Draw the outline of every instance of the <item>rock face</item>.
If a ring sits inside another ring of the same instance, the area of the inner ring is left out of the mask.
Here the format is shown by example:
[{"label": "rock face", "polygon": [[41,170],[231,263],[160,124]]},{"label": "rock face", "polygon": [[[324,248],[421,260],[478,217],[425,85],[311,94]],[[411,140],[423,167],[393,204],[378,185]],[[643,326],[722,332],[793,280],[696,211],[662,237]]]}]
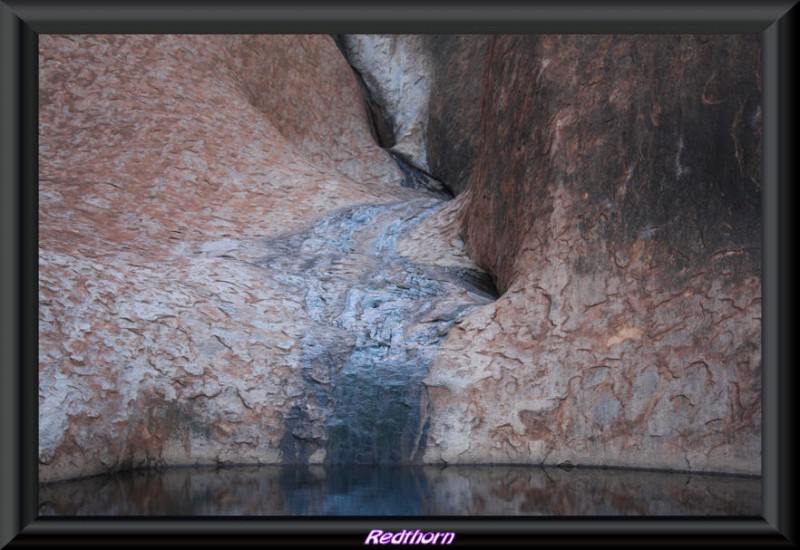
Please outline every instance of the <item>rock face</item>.
[{"label": "rock face", "polygon": [[426,381],[431,401],[431,428],[425,460],[452,462],[572,463],[696,469],[754,473],[760,472],[760,252],[760,44],[756,36],[501,36],[490,40],[484,74],[478,157],[461,214],[461,234],[473,259],[493,274],[503,297],[468,317],[449,334]]},{"label": "rock face", "polygon": [[[399,186],[406,178],[389,155],[374,144],[353,73],[329,36],[47,36],[40,40],[40,481],[46,481],[146,465],[242,462],[247,463],[410,460],[424,442],[419,410],[424,378],[434,346],[464,309],[489,300],[455,269],[420,266],[392,254],[398,236],[436,209],[440,199]],[[457,264],[475,270],[462,248]],[[403,433],[401,446],[388,436]]]},{"label": "rock face", "polygon": [[428,105],[432,75],[432,60],[424,37],[415,35],[340,35],[340,40],[348,60],[361,75],[374,101],[381,106],[385,116],[391,123],[393,138],[391,143],[387,144],[391,150],[422,170],[429,171],[425,139],[427,131]]},{"label": "rock face", "polygon": [[[394,112],[391,147],[396,155],[442,179],[458,196],[452,201],[408,185],[427,179],[375,144],[388,131],[371,128],[357,79],[330,36],[68,36],[44,35],[40,37],[39,332],[40,481],[46,481],[159,464],[260,463],[563,463],[752,473],[760,472],[760,44],[757,36],[587,36],[343,37],[361,57],[363,79],[374,93],[372,111]],[[370,74],[370,58],[383,69]]]},{"label": "rock face", "polygon": [[429,120],[427,125],[426,146],[430,172],[443,182],[455,195],[466,189],[478,158],[478,144],[481,134],[481,100],[483,88],[483,75],[487,45],[491,37],[482,35],[431,35],[426,37],[426,44],[432,59],[431,67],[433,72],[429,102]]},{"label": "rock face", "polygon": [[366,102],[372,113],[380,142],[407,162],[441,180],[454,195],[466,188],[475,163],[480,126],[480,106],[485,55],[490,37],[485,35],[338,35],[337,40],[349,62],[363,79],[366,89]]}]

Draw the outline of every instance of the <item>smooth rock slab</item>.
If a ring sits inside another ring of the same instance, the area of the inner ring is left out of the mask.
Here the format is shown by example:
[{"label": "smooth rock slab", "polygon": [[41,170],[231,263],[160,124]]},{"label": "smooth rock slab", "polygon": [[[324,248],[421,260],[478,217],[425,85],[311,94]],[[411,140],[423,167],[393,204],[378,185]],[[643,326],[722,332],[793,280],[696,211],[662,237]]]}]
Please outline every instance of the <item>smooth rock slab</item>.
[{"label": "smooth rock slab", "polygon": [[340,35],[348,61],[359,71],[374,101],[378,103],[391,121],[395,141],[390,148],[409,162],[430,173],[427,157],[426,140],[431,81],[433,77],[432,60],[424,37],[417,35]]}]

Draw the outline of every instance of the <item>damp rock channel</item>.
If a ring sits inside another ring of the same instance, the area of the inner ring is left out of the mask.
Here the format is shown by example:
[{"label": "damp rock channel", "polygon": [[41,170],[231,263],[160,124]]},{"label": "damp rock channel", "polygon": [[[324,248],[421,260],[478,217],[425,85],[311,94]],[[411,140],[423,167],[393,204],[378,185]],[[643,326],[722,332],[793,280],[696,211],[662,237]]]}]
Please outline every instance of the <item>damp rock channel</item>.
[{"label": "damp rock channel", "polygon": [[451,326],[472,309],[493,301],[495,291],[489,276],[476,270],[420,264],[405,258],[397,252],[398,239],[444,204],[441,199],[424,197],[382,205],[359,205],[346,208],[320,220],[309,230],[283,236],[243,243],[239,249],[225,253],[230,261],[249,261],[263,269],[266,283],[291,296],[303,296],[305,308],[312,324],[302,337],[301,368],[306,389],[286,416],[286,430],[280,446],[284,463],[395,464],[419,462],[427,433],[423,379],[427,374],[436,348]]}]

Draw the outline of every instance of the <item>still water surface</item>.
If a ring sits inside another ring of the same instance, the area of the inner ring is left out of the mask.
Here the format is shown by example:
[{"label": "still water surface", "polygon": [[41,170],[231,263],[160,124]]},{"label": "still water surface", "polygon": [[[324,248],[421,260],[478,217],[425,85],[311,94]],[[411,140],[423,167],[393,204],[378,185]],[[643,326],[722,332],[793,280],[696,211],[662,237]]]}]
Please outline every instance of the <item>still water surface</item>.
[{"label": "still water surface", "polygon": [[539,516],[595,516],[706,515],[760,516],[761,482],[759,478],[603,469],[565,469],[516,466],[244,466],[223,468],[205,467],[166,468],[160,471],[139,471],[40,485],[40,516],[231,516],[459,516]]}]

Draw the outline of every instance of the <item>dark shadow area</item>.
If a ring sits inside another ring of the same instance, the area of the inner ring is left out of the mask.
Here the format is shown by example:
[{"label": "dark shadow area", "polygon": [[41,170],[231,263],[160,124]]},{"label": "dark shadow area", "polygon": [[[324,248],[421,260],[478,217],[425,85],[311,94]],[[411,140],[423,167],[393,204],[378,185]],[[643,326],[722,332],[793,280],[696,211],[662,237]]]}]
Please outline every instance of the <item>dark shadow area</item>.
[{"label": "dark shadow area", "polygon": [[370,129],[377,144],[382,148],[387,149],[395,145],[394,127],[390,116],[385,113],[379,102],[375,101],[366,85],[360,72],[351,64],[348,58],[346,49],[342,41],[342,35],[332,33],[331,37],[345,59],[351,67],[358,83],[362,96],[368,117]]},{"label": "dark shadow area", "polygon": [[403,186],[418,190],[430,192],[439,198],[447,200],[452,199],[454,195],[442,182],[413,165],[396,152],[388,151],[406,178],[402,183]]},{"label": "dark shadow area", "polygon": [[495,300],[500,297],[501,293],[496,286],[494,281],[490,274],[476,269],[460,268],[449,268],[448,272],[452,274],[455,280],[466,289],[491,299]]}]

